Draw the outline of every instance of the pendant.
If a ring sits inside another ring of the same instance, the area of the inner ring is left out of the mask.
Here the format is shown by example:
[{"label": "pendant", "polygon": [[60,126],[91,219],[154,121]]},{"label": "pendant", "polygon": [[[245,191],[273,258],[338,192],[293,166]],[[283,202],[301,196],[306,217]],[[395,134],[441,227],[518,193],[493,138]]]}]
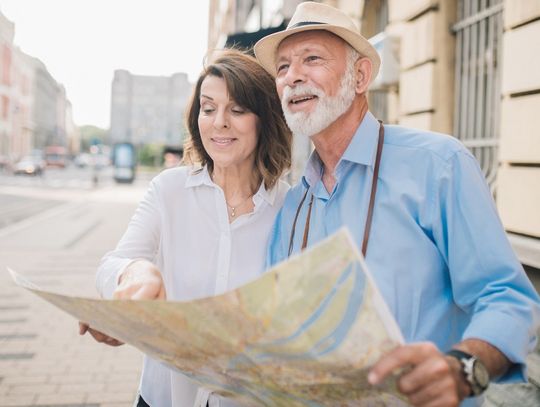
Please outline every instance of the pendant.
[{"label": "pendant", "polygon": [[231,217],[235,217],[235,207],[230,207],[231,211]]}]

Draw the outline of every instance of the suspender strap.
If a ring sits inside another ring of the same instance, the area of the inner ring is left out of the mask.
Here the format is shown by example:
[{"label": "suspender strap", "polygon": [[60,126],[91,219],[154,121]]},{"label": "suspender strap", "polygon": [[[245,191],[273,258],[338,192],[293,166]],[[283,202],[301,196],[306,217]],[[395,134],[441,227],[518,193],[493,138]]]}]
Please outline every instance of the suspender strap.
[{"label": "suspender strap", "polygon": [[300,211],[307,196],[309,189],[310,188],[306,188],[306,190],[298,206],[293,223],[292,230],[291,230],[289,246],[288,253],[288,258],[291,255],[293,248],[295,232],[297,221]]},{"label": "suspender strap", "polygon": [[373,214],[374,205],[377,188],[380,163],[383,148],[384,140],[384,128],[383,124],[380,120],[380,125],[378,143],[375,163],[372,183],[371,188],[370,199],[366,221],[364,231],[363,241],[361,250],[364,257],[366,256]]},{"label": "suspender strap", "polygon": [[310,199],[308,212],[305,225],[303,238],[301,250],[303,250],[306,248],[309,234],[310,223],[310,219],[311,215],[314,196],[312,193]]}]

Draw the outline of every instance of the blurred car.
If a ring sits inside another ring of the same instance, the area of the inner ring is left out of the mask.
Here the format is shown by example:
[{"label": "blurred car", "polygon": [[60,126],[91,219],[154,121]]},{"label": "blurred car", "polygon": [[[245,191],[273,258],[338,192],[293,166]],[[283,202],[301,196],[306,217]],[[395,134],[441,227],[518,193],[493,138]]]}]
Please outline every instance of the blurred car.
[{"label": "blurred car", "polygon": [[73,161],[76,166],[80,168],[84,168],[90,165],[91,165],[91,158],[90,154],[86,153],[81,153],[75,157],[74,161]]},{"label": "blurred car", "polygon": [[66,168],[68,161],[68,152],[66,147],[57,145],[52,145],[50,146],[46,146],[44,150],[44,158],[47,166],[53,167]]},{"label": "blurred car", "polygon": [[16,174],[39,175],[43,173],[46,163],[42,158],[37,156],[29,155],[24,157],[14,164],[13,169],[13,173]]},{"label": "blurred car", "polygon": [[4,155],[0,155],[0,170],[2,170],[7,169],[10,165],[10,161],[8,157]]}]

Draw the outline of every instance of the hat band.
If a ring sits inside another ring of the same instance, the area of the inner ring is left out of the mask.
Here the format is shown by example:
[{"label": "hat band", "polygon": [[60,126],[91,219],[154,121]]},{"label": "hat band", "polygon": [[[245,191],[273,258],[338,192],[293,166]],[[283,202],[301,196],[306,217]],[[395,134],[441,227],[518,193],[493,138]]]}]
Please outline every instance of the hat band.
[{"label": "hat band", "polygon": [[287,30],[292,29],[303,26],[310,25],[318,25],[323,24],[325,25],[329,23],[310,21],[306,21],[304,22],[299,22],[289,27],[287,27]]}]

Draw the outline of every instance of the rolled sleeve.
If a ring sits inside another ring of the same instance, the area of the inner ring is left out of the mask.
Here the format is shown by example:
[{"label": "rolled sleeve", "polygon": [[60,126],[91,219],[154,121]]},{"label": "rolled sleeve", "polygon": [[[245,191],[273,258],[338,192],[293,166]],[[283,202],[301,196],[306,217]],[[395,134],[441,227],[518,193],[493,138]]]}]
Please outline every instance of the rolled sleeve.
[{"label": "rolled sleeve", "polygon": [[436,231],[436,238],[440,249],[448,264],[454,302],[471,317],[462,339],[473,338],[484,340],[497,348],[508,357],[514,365],[499,381],[526,381],[525,361],[527,353],[534,348],[539,318],[539,300],[538,295],[513,252],[497,213],[491,194],[476,160],[466,151],[460,151],[453,155],[448,161],[438,180],[440,202],[437,203],[442,210],[440,226]]}]

